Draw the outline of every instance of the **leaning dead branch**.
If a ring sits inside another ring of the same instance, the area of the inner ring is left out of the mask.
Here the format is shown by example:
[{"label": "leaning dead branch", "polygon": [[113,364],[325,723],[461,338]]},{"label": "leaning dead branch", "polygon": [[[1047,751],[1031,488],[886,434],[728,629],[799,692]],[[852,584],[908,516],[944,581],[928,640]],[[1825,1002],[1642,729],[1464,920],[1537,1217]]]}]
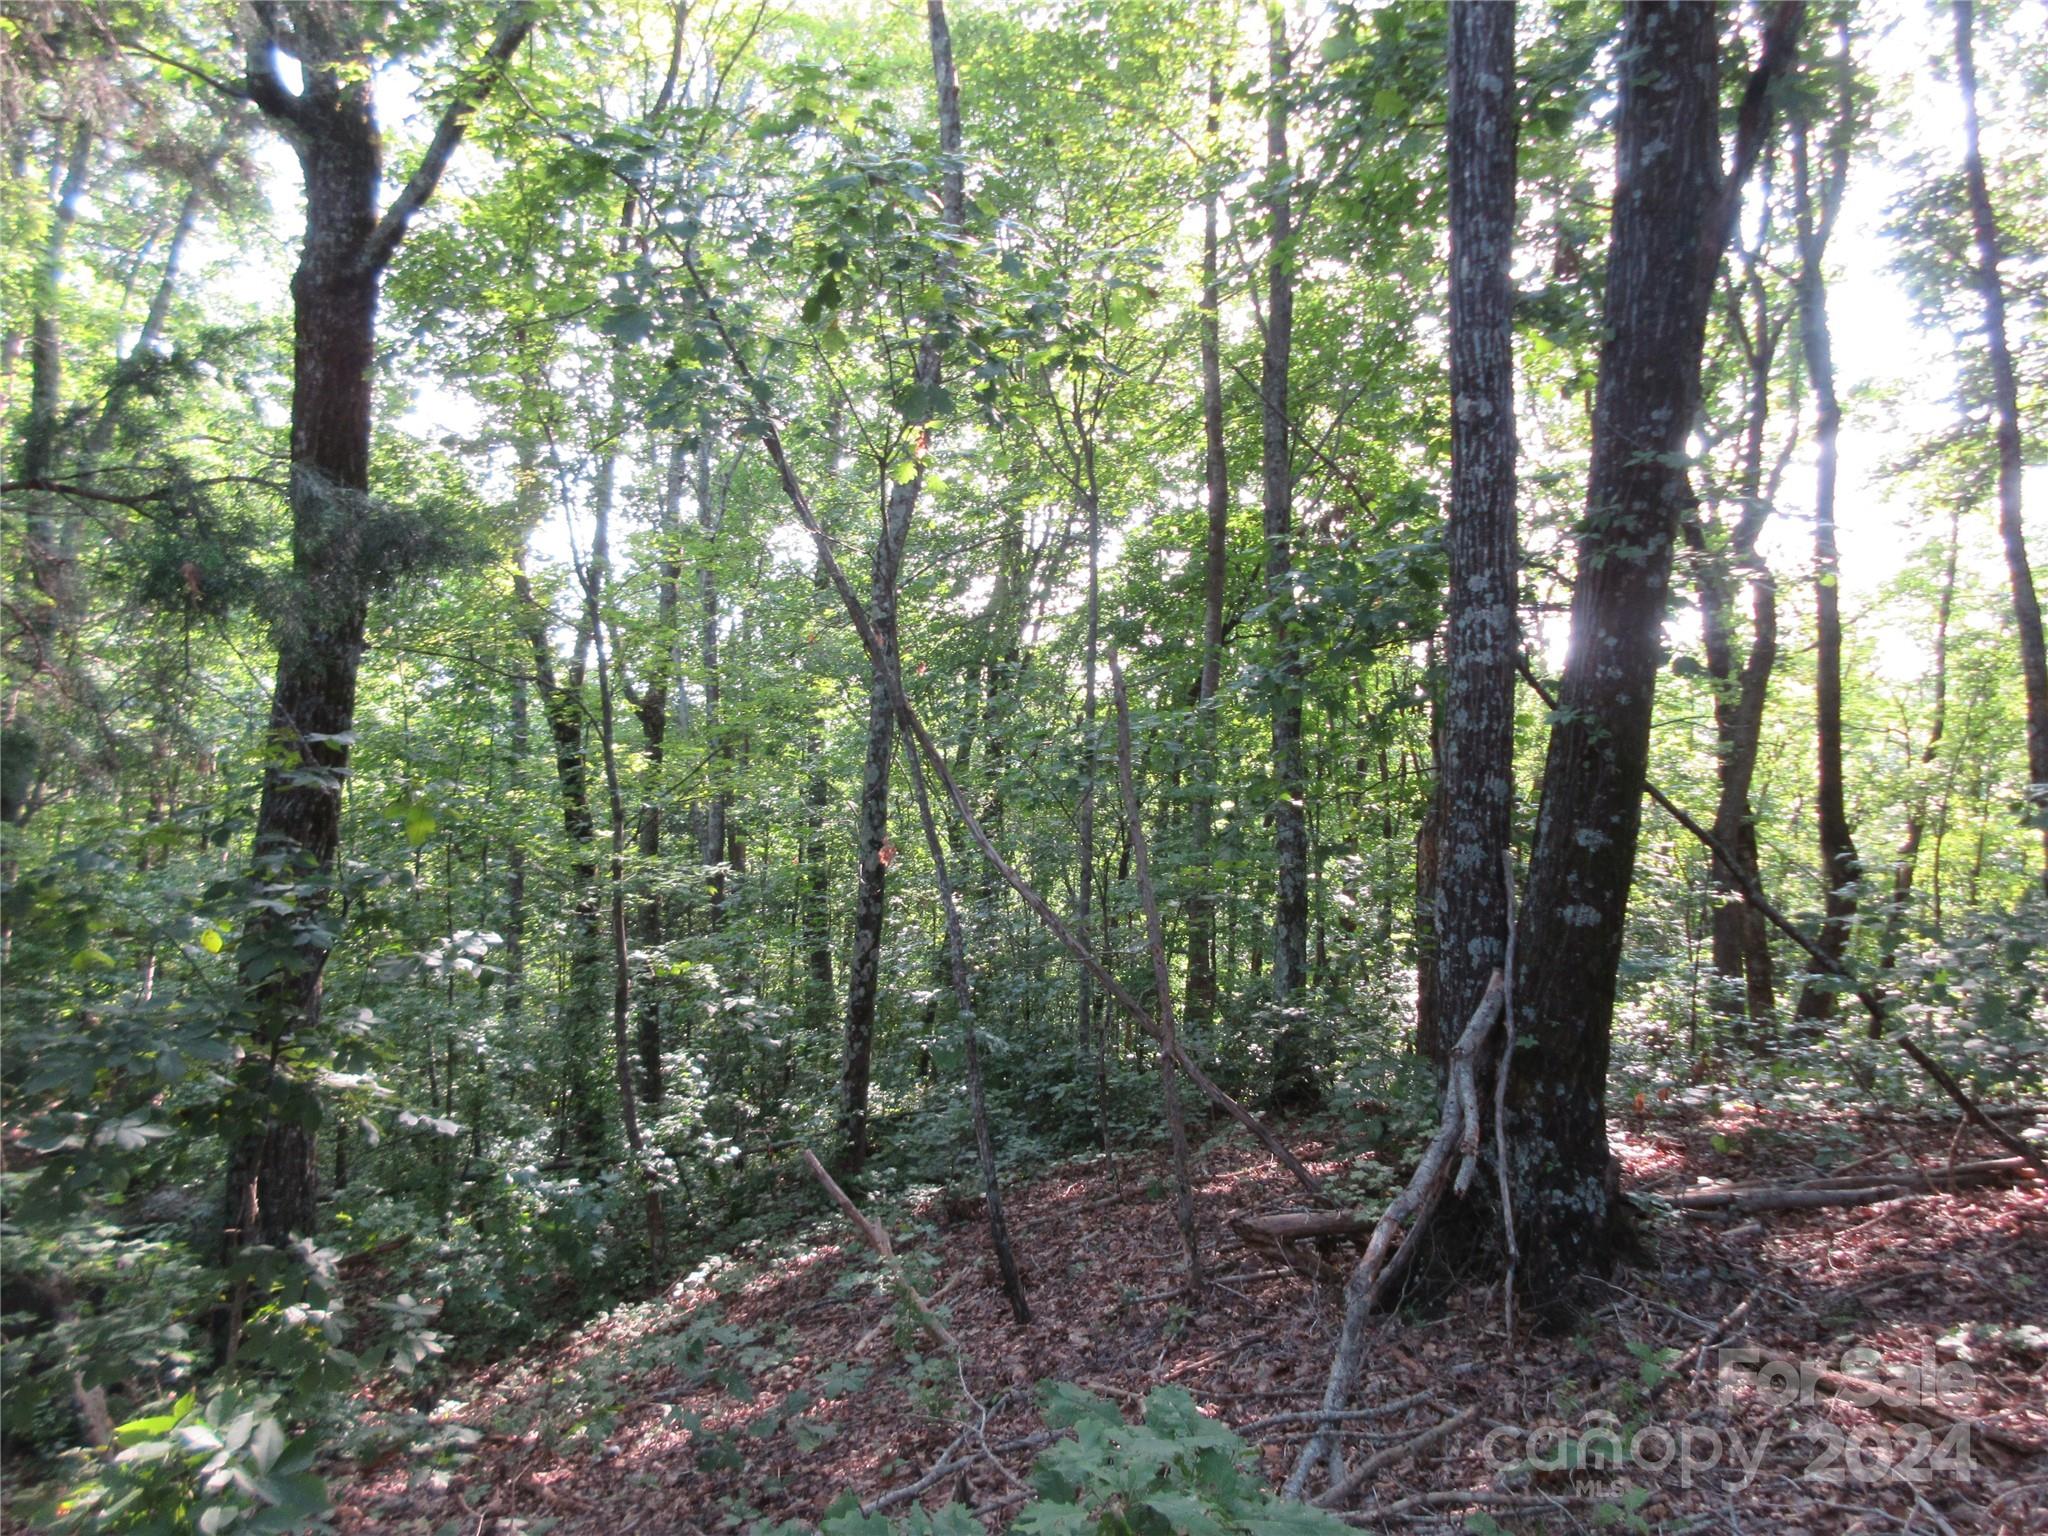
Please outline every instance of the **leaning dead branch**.
[{"label": "leaning dead branch", "polygon": [[803,1148],[802,1157],[810,1171],[879,1257],[895,1288],[932,1340],[958,1359],[964,1356],[963,1347],[911,1283],[896,1258],[886,1231],[864,1215],[808,1148]]},{"label": "leaning dead branch", "polygon": [[[1462,1153],[1458,1187],[1468,1185],[1477,1161],[1477,1132],[1467,1138],[1467,1114],[1477,1119],[1476,1061],[1502,1012],[1505,991],[1503,973],[1495,971],[1477,1009],[1450,1054],[1448,1083],[1444,1091],[1440,1125],[1409,1182],[1383,1213],[1346,1287],[1346,1314],[1321,1405],[1326,1415],[1343,1409],[1363,1363],[1367,1318],[1382,1307],[1387,1293],[1405,1269],[1451,1177],[1454,1150]],[[1329,1453],[1335,1440],[1327,1424],[1306,1445],[1284,1488],[1288,1498],[1301,1499],[1317,1466]]]}]

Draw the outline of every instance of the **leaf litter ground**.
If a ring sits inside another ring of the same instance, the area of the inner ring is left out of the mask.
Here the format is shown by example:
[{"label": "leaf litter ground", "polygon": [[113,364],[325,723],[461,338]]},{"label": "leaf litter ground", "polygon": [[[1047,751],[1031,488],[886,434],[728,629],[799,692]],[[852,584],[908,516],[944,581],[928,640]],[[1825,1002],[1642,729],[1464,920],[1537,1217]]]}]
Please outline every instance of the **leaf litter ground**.
[{"label": "leaf litter ground", "polygon": [[[1470,1419],[1370,1480],[1345,1516],[1365,1529],[1493,1532],[1996,1533],[2048,1532],[2048,1193],[2037,1181],[1856,1206],[1713,1218],[1659,1212],[1656,1199],[1714,1182],[1789,1182],[1848,1171],[1940,1170],[1956,1156],[1956,1137],[1932,1119],[1733,1107],[1707,1112],[1657,1105],[1612,1127],[1625,1187],[1646,1204],[1643,1257],[1595,1285],[1575,1332],[1505,1336],[1498,1287],[1470,1286],[1381,1322],[1355,1403],[1407,1402],[1400,1412],[1345,1427],[1347,1468],[1467,1411]],[[1236,1244],[1229,1217],[1291,1207],[1293,1186],[1243,1138],[1224,1134],[1198,1157],[1198,1208],[1216,1286],[1198,1309],[1178,1295],[1179,1249],[1161,1159],[1133,1156],[1066,1167],[1006,1193],[1035,1319],[1013,1326],[977,1219],[894,1222],[971,1358],[963,1375],[898,1316],[851,1231],[822,1219],[805,1246],[736,1257],[547,1344],[441,1383],[432,1409],[364,1398],[363,1423],[387,1448],[335,1475],[336,1525],[348,1533],[605,1536],[732,1531],[818,1516],[846,1489],[869,1501],[918,1481],[973,1427],[997,1455],[971,1458],[920,1497],[983,1509],[990,1530],[1018,1511],[1034,1447],[1003,1448],[1042,1431],[1032,1387],[1057,1378],[1132,1406],[1155,1385],[1174,1383],[1255,1444],[1277,1486],[1309,1432],[1297,1414],[1319,1403],[1342,1296]],[[1320,1177],[1346,1172],[1331,1143],[1304,1135],[1294,1149]]]}]

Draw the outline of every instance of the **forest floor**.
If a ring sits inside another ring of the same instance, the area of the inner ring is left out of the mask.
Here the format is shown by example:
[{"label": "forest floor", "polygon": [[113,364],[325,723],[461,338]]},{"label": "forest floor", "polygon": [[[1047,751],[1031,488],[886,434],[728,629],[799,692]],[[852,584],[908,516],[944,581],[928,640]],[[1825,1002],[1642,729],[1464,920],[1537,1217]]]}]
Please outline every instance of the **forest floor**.
[{"label": "forest floor", "polygon": [[[1242,1136],[1220,1136],[1197,1157],[1199,1213],[1216,1287],[1192,1312],[1178,1296],[1179,1244],[1160,1164],[1138,1156],[1071,1166],[1017,1187],[1005,1199],[1035,1318],[1013,1327],[976,1217],[931,1227],[905,1251],[925,1265],[970,1359],[963,1380],[943,1356],[918,1367],[910,1349],[929,1349],[870,1282],[870,1258],[835,1216],[807,1248],[748,1256],[504,1361],[443,1381],[431,1409],[363,1402],[367,1430],[389,1413],[387,1447],[332,1480],[343,1532],[653,1536],[816,1518],[846,1489],[871,1502],[950,1459],[965,1461],[921,1499],[960,1498],[997,1528],[1020,1508],[1033,1449],[1003,1447],[1041,1430],[1032,1385],[1056,1377],[1126,1405],[1170,1382],[1256,1445],[1277,1486],[1305,1440],[1303,1423],[1271,1420],[1318,1404],[1341,1310],[1340,1285],[1314,1282],[1235,1245],[1228,1217],[1291,1207],[1291,1184]],[[2037,1182],[1852,1206],[1715,1218],[1654,1211],[1642,1221],[1646,1255],[1612,1275],[1572,1333],[1504,1335],[1499,1287],[1458,1289],[1439,1307],[1410,1306],[1379,1324],[1356,1403],[1410,1403],[1344,1435],[1350,1466],[1465,1412],[1452,1433],[1390,1462],[1345,1518],[1383,1530],[1818,1533],[2048,1532],[2048,1435],[2048,1192]],[[1972,1151],[1934,1118],[1724,1106],[1710,1113],[1652,1104],[1612,1126],[1625,1188],[1651,1198],[1714,1182],[1792,1181],[1845,1171],[1941,1168]],[[1295,1148],[1320,1176],[1342,1171],[1333,1146],[1304,1137]],[[1861,1372],[1890,1384],[1879,1403],[1853,1379]],[[1570,1440],[1594,1465],[1568,1470]]]}]

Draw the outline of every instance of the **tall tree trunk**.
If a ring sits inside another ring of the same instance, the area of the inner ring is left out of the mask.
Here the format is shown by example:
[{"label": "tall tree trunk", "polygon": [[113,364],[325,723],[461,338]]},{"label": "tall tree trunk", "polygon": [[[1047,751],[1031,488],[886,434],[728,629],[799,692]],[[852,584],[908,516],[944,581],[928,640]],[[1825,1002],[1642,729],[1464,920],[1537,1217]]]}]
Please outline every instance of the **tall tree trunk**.
[{"label": "tall tree trunk", "polygon": [[[1214,1021],[1218,1000],[1215,897],[1213,886],[1214,790],[1218,774],[1216,696],[1220,683],[1223,605],[1227,578],[1229,494],[1220,357],[1220,286],[1218,272],[1219,191],[1212,185],[1205,196],[1199,341],[1204,433],[1204,490],[1207,519],[1205,548],[1203,652],[1197,699],[1198,752],[1194,770],[1201,784],[1192,804],[1193,883],[1187,906],[1188,937],[1185,1018],[1197,1031]],[[1222,87],[1219,70],[1212,65],[1209,82],[1206,142],[1212,159],[1218,151],[1221,127]]]},{"label": "tall tree trunk", "polygon": [[[1715,854],[1712,867],[1719,895],[1712,919],[1712,960],[1722,984],[1714,996],[1717,1009],[1760,1026],[1775,1018],[1774,968],[1766,921],[1741,892],[1762,888],[1751,794],[1768,691],[1777,656],[1776,579],[1756,546],[1776,495],[1776,473],[1766,487],[1763,461],[1778,340],[1785,321],[1772,309],[1760,264],[1769,223],[1768,202],[1756,250],[1744,253],[1742,284],[1729,300],[1730,324],[1743,345],[1748,394],[1736,493],[1738,508],[1724,551],[1710,548],[1697,521],[1686,524],[1702,553],[1699,581],[1704,650],[1714,691],[1718,792],[1714,822],[1716,842],[1736,855],[1733,869]],[[1738,571],[1747,577],[1752,630],[1747,650],[1738,664],[1734,590]]]},{"label": "tall tree trunk", "polygon": [[[1816,803],[1825,910],[1819,945],[1835,963],[1845,952],[1857,910],[1856,888],[1863,874],[1846,813],[1842,739],[1841,626],[1839,608],[1839,566],[1835,514],[1841,411],[1835,388],[1823,261],[1846,173],[1847,121],[1836,123],[1826,175],[1817,189],[1810,161],[1807,124],[1802,111],[1792,124],[1795,196],[1800,252],[1798,295],[1802,345],[1815,408],[1816,491],[1814,519],[1816,629],[1816,751],[1818,770]],[[1817,1021],[1833,1017],[1836,991],[1818,979],[1809,981],[1799,1000],[1798,1017]],[[1839,64],[1846,74],[1849,65],[1846,47]],[[1842,111],[1847,112],[1848,94],[1844,87]]]},{"label": "tall tree trunk", "polygon": [[[867,746],[859,807],[858,878],[839,1098],[839,1170],[850,1175],[863,1166],[869,1149],[867,1114],[889,863],[894,855],[888,836],[888,791],[893,744],[894,714],[885,673],[871,664]],[[875,546],[871,568],[869,610],[885,648],[896,654],[896,583],[913,504],[897,486],[886,495],[883,526]]]},{"label": "tall tree trunk", "polygon": [[1135,783],[1132,736],[1126,687],[1113,646],[1108,657],[1115,702],[1118,770],[1124,816],[1134,862],[1153,973],[1154,1006],[1159,1029],[1158,1066],[1175,1183],[1175,1214],[1183,1245],[1187,1294],[1199,1299],[1205,1285],[1199,1245],[1187,1131],[1179,1094],[1177,1070],[1173,1058],[1176,1034],[1165,938],[1150,867],[1149,849]]},{"label": "tall tree trunk", "polygon": [[[888,782],[894,723],[888,669],[872,657],[867,759],[862,781],[859,880],[839,1102],[840,1163],[849,1172],[859,1170],[869,1151],[867,1112],[885,899]],[[911,477],[898,484],[885,474],[884,521],[872,557],[869,617],[890,667],[897,661],[897,584],[909,526],[925,477],[920,454],[913,457]],[[958,94],[942,0],[927,0],[939,108],[942,158],[940,177],[942,221],[957,234],[965,226],[965,181],[961,157]],[[912,383],[929,393],[937,390],[942,372],[944,340],[935,330],[921,338]],[[912,452],[912,444],[904,442],[898,451]]]},{"label": "tall tree trunk", "polygon": [[22,553],[25,567],[36,590],[30,632],[40,647],[62,626],[69,601],[69,576],[61,561],[61,541],[48,497],[37,493],[57,468],[56,439],[62,395],[63,348],[60,306],[67,246],[89,180],[96,137],[92,124],[82,121],[75,125],[43,250],[34,273],[29,347],[30,399],[18,460],[20,478],[30,489],[31,500]]},{"label": "tall tree trunk", "polygon": [[[1081,788],[1078,812],[1079,886],[1074,929],[1086,938],[1095,896],[1096,790],[1099,766],[1098,705],[1098,661],[1100,630],[1100,498],[1084,494],[1084,512],[1087,524],[1087,586],[1085,595]],[[1093,978],[1086,964],[1079,967],[1077,1028],[1079,1043],[1085,1048],[1089,1040],[1096,1002]]]},{"label": "tall tree trunk", "polygon": [[[639,721],[648,761],[650,787],[637,812],[636,847],[643,870],[654,871],[662,851],[664,829],[662,770],[671,715],[669,689],[676,680],[659,664],[639,695],[629,695]],[[666,653],[672,654],[681,611],[681,505],[687,466],[686,448],[680,441],[669,443],[664,462],[658,534],[657,630]],[[642,967],[636,1034],[641,1096],[652,1114],[665,1098],[661,1004],[650,963]],[[636,915],[636,936],[643,955],[652,956],[665,938],[665,902],[657,891],[649,891],[640,898]],[[625,680],[624,658],[620,659],[620,678]]]},{"label": "tall tree trunk", "polygon": [[1983,305],[1997,427],[1999,524],[2012,592],[2014,617],[2026,697],[2030,812],[2041,825],[2043,848],[2042,881],[2048,889],[2048,642],[2044,642],[2043,620],[2025,540],[2022,517],[2023,450],[2016,376],[2007,335],[2005,299],[2000,271],[2003,250],[1981,156],[1973,43],[1974,7],[1970,0],[1954,0],[1958,81],[1964,107],[1965,173],[1977,254],[1976,278]]},{"label": "tall tree trunk", "polygon": [[[185,249],[197,225],[219,162],[244,130],[243,114],[231,113],[200,163],[194,169],[166,247],[165,259],[151,303],[90,431],[81,458],[81,478],[88,478],[110,448],[129,383],[128,368],[155,351],[167,324],[181,274]],[[66,528],[66,548],[70,550],[78,521]]]},{"label": "tall tree trunk", "polygon": [[586,623],[578,623],[573,654],[565,676],[557,675],[547,610],[536,601],[523,568],[515,575],[515,593],[527,634],[538,690],[551,735],[563,827],[572,848],[569,875],[571,901],[566,933],[565,980],[556,1032],[566,1129],[584,1163],[594,1165],[603,1152],[603,1132],[595,1065],[601,1048],[596,1034],[601,1006],[600,977],[603,950],[594,821],[589,795],[589,775],[584,730],[583,687],[591,635]]},{"label": "tall tree trunk", "polygon": [[665,1220],[660,1186],[646,1160],[633,1079],[634,1067],[629,1041],[630,977],[625,888],[626,823],[616,749],[616,715],[602,614],[603,588],[609,565],[608,533],[610,473],[603,475],[607,494],[599,501],[588,566],[578,563],[585,608],[584,624],[594,646],[599,685],[599,741],[606,786],[610,836],[609,923],[613,980],[611,1018],[614,1071],[624,1138],[633,1176],[642,1186],[649,1256],[657,1267],[665,1258]]},{"label": "tall tree trunk", "polygon": [[727,893],[727,814],[730,792],[728,778],[730,751],[723,720],[723,678],[720,663],[720,601],[716,563],[723,507],[714,490],[712,429],[708,420],[700,420],[696,464],[696,514],[702,545],[697,570],[700,613],[699,651],[703,700],[703,721],[713,772],[712,791],[700,831],[699,862],[706,867],[711,904],[710,919],[714,933],[724,925]]},{"label": "tall tree trunk", "polygon": [[[800,925],[807,966],[803,1016],[809,1034],[815,1036],[827,1028],[832,1010],[833,970],[830,918],[830,871],[827,854],[826,821],[831,802],[831,782],[826,767],[821,703],[813,713],[805,743],[807,770],[804,833],[801,856],[804,872]],[[828,592],[828,580],[821,566],[814,571],[814,591]]]},{"label": "tall tree trunk", "polygon": [[1918,856],[1927,810],[1929,772],[1939,757],[1946,728],[1948,680],[1947,658],[1958,562],[1961,507],[1960,499],[1950,511],[1942,588],[1939,599],[1934,644],[1934,695],[1928,737],[1919,758],[1919,771],[1908,812],[1907,824],[1894,868],[1893,884],[1880,956],[1880,968],[1886,971],[1893,969],[1912,898]]},{"label": "tall tree trunk", "polygon": [[[360,544],[368,481],[377,286],[413,215],[430,197],[477,104],[489,93],[533,23],[532,11],[517,3],[501,16],[483,65],[458,88],[420,166],[380,218],[376,201],[381,178],[381,146],[372,106],[370,60],[354,14],[325,8],[294,13],[287,36],[276,8],[256,9],[266,36],[251,41],[247,86],[250,96],[292,141],[302,168],[306,210],[300,261],[293,280],[294,332],[289,491],[292,525],[292,608],[276,626],[277,668],[268,729],[275,749],[265,775],[254,836],[254,859],[267,878],[295,888],[297,900],[286,914],[259,908],[237,946],[240,974],[253,1008],[253,1045],[235,1079],[223,1226],[229,1248],[253,1239],[277,1246],[315,1224],[317,1098],[291,1073],[287,1053],[293,1036],[316,1028],[329,941],[323,919],[329,904],[370,587],[378,575]],[[300,62],[301,89],[288,90],[279,72],[279,51],[288,49]]]},{"label": "tall tree trunk", "polygon": [[1447,538],[1449,560],[1438,773],[1441,791],[1434,903],[1439,1031],[1444,1062],[1504,958],[1508,913],[1503,859],[1512,846],[1515,663],[1518,652],[1516,534],[1516,448],[1510,266],[1515,225],[1516,173],[1515,6],[1465,3],[1451,6],[1449,48],[1450,388],[1452,408],[1452,472]]},{"label": "tall tree trunk", "polygon": [[1719,135],[1718,13],[1713,6],[1638,0],[1627,6],[1620,53],[1615,192],[1585,525],[1578,544],[1568,656],[1546,758],[1543,791],[1512,986],[1518,1049],[1507,1092],[1510,1182],[1526,1289],[1542,1307],[1562,1301],[1569,1276],[1607,1261],[1611,1204],[1605,1106],[1612,1019],[1629,889],[1632,882],[1674,536],[1692,501],[1683,452],[1698,409],[1705,320],[1719,261],[1767,122],[1769,85],[1795,46],[1801,8],[1784,3],[1771,10],[1763,56],[1743,98],[1733,170],[1723,173]]},{"label": "tall tree trunk", "polygon": [[1292,70],[1284,4],[1268,0],[1269,60],[1265,204],[1270,244],[1261,375],[1262,494],[1267,602],[1270,606],[1274,659],[1271,691],[1274,788],[1272,810],[1275,833],[1275,902],[1272,985],[1274,1002],[1283,1013],[1273,1048],[1272,1103],[1286,1109],[1310,1109],[1319,1097],[1299,994],[1307,979],[1307,877],[1306,768],[1303,743],[1303,665],[1293,620],[1295,579],[1292,558],[1294,484],[1288,411],[1295,273],[1288,137]]}]

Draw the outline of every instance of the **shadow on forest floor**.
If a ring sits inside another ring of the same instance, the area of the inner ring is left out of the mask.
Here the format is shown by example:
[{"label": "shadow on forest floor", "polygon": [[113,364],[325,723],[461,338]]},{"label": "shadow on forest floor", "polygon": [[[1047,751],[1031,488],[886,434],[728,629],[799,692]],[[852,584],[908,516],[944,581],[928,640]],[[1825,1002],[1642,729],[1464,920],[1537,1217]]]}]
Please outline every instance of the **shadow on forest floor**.
[{"label": "shadow on forest floor", "polygon": [[[1388,1530],[1930,1533],[2048,1530],[2048,1457],[2011,1447],[2048,1444],[2048,1193],[2037,1183],[1851,1207],[1717,1219],[1653,1213],[1643,1223],[1650,1259],[1599,1284],[1576,1333],[1504,1340],[1499,1289],[1483,1286],[1381,1323],[1356,1400],[1364,1405],[1424,1393],[1407,1411],[1344,1436],[1350,1464],[1469,1408],[1472,1421],[1367,1486],[1349,1519]],[[596,1320],[571,1335],[446,1383],[443,1401],[385,1457],[334,1477],[338,1527],[347,1532],[648,1536],[814,1519],[847,1488],[870,1500],[934,1467],[975,1413],[949,1360],[918,1365],[886,1299],[850,1278],[867,1263],[842,1225],[825,1224],[816,1246],[759,1258]],[[925,1259],[972,1363],[965,1384],[988,1412],[983,1438],[994,1447],[1040,1430],[1032,1384],[1056,1377],[1128,1404],[1163,1382],[1185,1387],[1206,1411],[1236,1427],[1317,1404],[1342,1306],[1338,1287],[1314,1284],[1234,1245],[1229,1216],[1289,1206],[1292,1186],[1243,1137],[1221,1134],[1197,1158],[1199,1214],[1218,1288],[1191,1314],[1176,1295],[1179,1245],[1158,1159],[1131,1157],[1054,1171],[1006,1196],[1035,1322],[1013,1328],[976,1218],[938,1228],[905,1251]],[[1949,1162],[1953,1132],[1929,1117],[1726,1107],[1712,1114],[1653,1105],[1612,1125],[1626,1188],[1654,1200],[1704,1180],[1746,1182]],[[1032,1453],[1026,1448],[945,1478],[924,1499],[960,1498],[1000,1528]],[[1797,1367],[1840,1369],[1851,1349],[1869,1351],[1893,1389],[1887,1405],[1841,1383],[1798,1383]],[[1251,1430],[1277,1484],[1306,1438],[1299,1422]],[[1319,1176],[1341,1171],[1330,1144],[1305,1138],[1295,1148]],[[1566,1441],[1619,1464],[1564,1470]],[[1747,1377],[1724,1363],[1735,1349],[1755,1360]]]}]

